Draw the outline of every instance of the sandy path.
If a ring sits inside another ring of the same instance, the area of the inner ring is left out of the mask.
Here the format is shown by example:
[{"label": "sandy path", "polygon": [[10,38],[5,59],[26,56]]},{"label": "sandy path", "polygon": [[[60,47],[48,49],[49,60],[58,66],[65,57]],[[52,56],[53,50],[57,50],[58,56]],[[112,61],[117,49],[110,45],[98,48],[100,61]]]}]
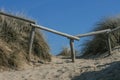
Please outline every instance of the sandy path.
[{"label": "sandy path", "polygon": [[67,59],[61,60],[63,59],[54,59],[54,61],[52,63],[48,64],[42,64],[41,66],[26,70],[22,71],[13,71],[9,72],[7,71],[0,73],[0,80],[70,80],[71,77],[75,75],[72,74],[79,72],[80,71],[76,71],[78,67],[79,69],[80,65],[77,65],[73,63],[66,63],[71,61]]},{"label": "sandy path", "polygon": [[68,59],[64,59],[56,58],[54,57],[52,62],[47,64],[43,64],[40,66],[34,67],[30,69],[19,71],[9,71],[1,72],[0,75],[0,80],[71,80],[75,76],[77,76],[85,72],[92,71],[98,71],[103,69],[109,66],[110,65],[104,65],[107,64],[117,61],[120,61],[119,57],[117,58],[110,57],[106,59],[107,58],[103,59],[93,60],[77,59],[75,63],[71,63],[70,61],[72,60]]}]

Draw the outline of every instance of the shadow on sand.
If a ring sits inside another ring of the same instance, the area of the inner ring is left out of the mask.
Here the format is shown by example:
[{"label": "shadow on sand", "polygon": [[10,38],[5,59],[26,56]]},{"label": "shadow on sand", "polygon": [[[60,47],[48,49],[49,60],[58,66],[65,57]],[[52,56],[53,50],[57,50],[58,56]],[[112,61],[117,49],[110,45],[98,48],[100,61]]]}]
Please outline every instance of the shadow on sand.
[{"label": "shadow on sand", "polygon": [[71,79],[72,80],[120,80],[120,61],[116,61],[118,62],[114,62],[109,64],[101,65],[96,68],[99,68],[101,66],[106,66],[106,65],[109,67],[105,67],[107,68],[100,70],[102,71],[98,71],[86,72],[82,73],[80,76],[76,76]]}]

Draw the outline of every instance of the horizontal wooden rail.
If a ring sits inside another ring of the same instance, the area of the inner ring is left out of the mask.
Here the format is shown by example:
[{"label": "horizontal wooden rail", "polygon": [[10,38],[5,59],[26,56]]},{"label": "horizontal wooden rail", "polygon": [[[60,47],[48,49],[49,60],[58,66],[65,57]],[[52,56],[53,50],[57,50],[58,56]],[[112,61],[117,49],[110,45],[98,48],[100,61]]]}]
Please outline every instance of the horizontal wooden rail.
[{"label": "horizontal wooden rail", "polygon": [[3,12],[0,11],[0,14],[3,15],[7,16],[18,19],[28,22],[35,24],[35,21],[24,18],[13,15]]},{"label": "horizontal wooden rail", "polygon": [[34,24],[32,24],[30,25],[36,28],[37,28],[50,32],[63,36],[71,39],[78,40],[79,40],[79,38],[75,36],[70,35],[65,33],[60,32],[49,28],[38,25]]},{"label": "horizontal wooden rail", "polygon": [[113,32],[116,31],[120,29],[120,25],[119,27],[113,29],[109,32]]},{"label": "horizontal wooden rail", "polygon": [[98,31],[87,33],[83,34],[79,34],[75,36],[77,37],[84,37],[94,35],[103,33],[108,32],[112,31],[110,30],[112,29],[108,29],[104,30]]},{"label": "horizontal wooden rail", "polygon": [[88,33],[83,34],[79,34],[75,36],[64,33],[53,29],[48,28],[43,26],[37,25],[36,26],[35,21],[24,18],[17,16],[12,15],[4,12],[0,12],[0,15],[2,15],[14,18],[28,22],[29,22],[32,27],[31,33],[30,36],[29,51],[29,58],[30,58],[32,50],[32,47],[34,39],[35,32],[35,28],[39,28],[39,29],[54,33],[68,38],[70,39],[70,43],[71,53],[72,62],[75,62],[75,55],[74,44],[74,40],[79,40],[81,36],[82,37],[83,37],[95,35],[104,33],[108,33],[108,43],[109,53],[113,52],[112,51],[111,47],[110,36],[111,32],[112,32],[116,31],[120,29],[120,26],[111,30],[111,29],[102,30]]}]

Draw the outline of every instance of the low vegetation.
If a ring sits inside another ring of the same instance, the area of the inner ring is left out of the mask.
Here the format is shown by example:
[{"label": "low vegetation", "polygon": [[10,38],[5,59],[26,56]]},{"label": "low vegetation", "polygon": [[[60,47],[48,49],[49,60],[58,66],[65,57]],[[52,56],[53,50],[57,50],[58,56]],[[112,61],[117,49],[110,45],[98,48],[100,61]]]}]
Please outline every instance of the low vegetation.
[{"label": "low vegetation", "polygon": [[[5,67],[15,68],[22,67],[26,64],[28,63],[28,49],[29,39],[30,35],[31,27],[28,22],[25,22],[20,20],[5,16],[1,15],[0,16],[0,67],[4,68]],[[35,37],[33,45],[32,55],[35,61],[36,60],[42,60],[40,59],[44,60],[49,61],[51,60],[51,55],[49,54],[49,50],[50,50],[48,45],[45,40],[42,34],[39,30],[36,30],[35,35]]]},{"label": "low vegetation", "polygon": [[71,56],[71,53],[70,48],[66,47],[64,47],[60,53],[59,52],[58,56]]},{"label": "low vegetation", "polygon": [[[107,51],[108,51],[107,40],[107,38],[108,34],[106,33],[102,34],[95,35],[89,38],[89,40],[86,40],[83,44],[82,52],[84,55],[93,54],[91,55],[101,54]],[[98,23],[94,29],[93,30],[93,31],[97,31],[107,29],[113,29],[120,26],[120,17],[110,17],[112,18],[107,18],[99,22]],[[118,30],[116,31],[111,33],[110,39],[111,41],[112,48],[116,47],[114,46],[119,46],[120,44],[120,30]]]}]

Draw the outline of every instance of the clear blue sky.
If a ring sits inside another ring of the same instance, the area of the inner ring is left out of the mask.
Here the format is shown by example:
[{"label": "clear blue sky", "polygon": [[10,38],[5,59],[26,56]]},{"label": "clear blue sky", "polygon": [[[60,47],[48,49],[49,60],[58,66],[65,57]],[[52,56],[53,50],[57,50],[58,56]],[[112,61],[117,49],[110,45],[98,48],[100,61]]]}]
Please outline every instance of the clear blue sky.
[{"label": "clear blue sky", "polygon": [[[91,31],[95,26],[95,24],[103,18],[107,16],[111,16],[118,15],[120,14],[120,0],[0,0],[0,8],[1,8],[14,13],[23,13],[29,17],[37,21],[38,24],[51,28],[64,32],[74,35],[83,33]],[[45,33],[47,42],[48,42],[51,48],[51,52],[54,54],[56,54],[60,52],[63,46],[68,46],[69,44],[69,40],[60,36],[46,32]],[[81,39],[78,43],[76,40],[75,44],[75,47],[78,48],[78,45],[82,43],[85,40]]]}]

